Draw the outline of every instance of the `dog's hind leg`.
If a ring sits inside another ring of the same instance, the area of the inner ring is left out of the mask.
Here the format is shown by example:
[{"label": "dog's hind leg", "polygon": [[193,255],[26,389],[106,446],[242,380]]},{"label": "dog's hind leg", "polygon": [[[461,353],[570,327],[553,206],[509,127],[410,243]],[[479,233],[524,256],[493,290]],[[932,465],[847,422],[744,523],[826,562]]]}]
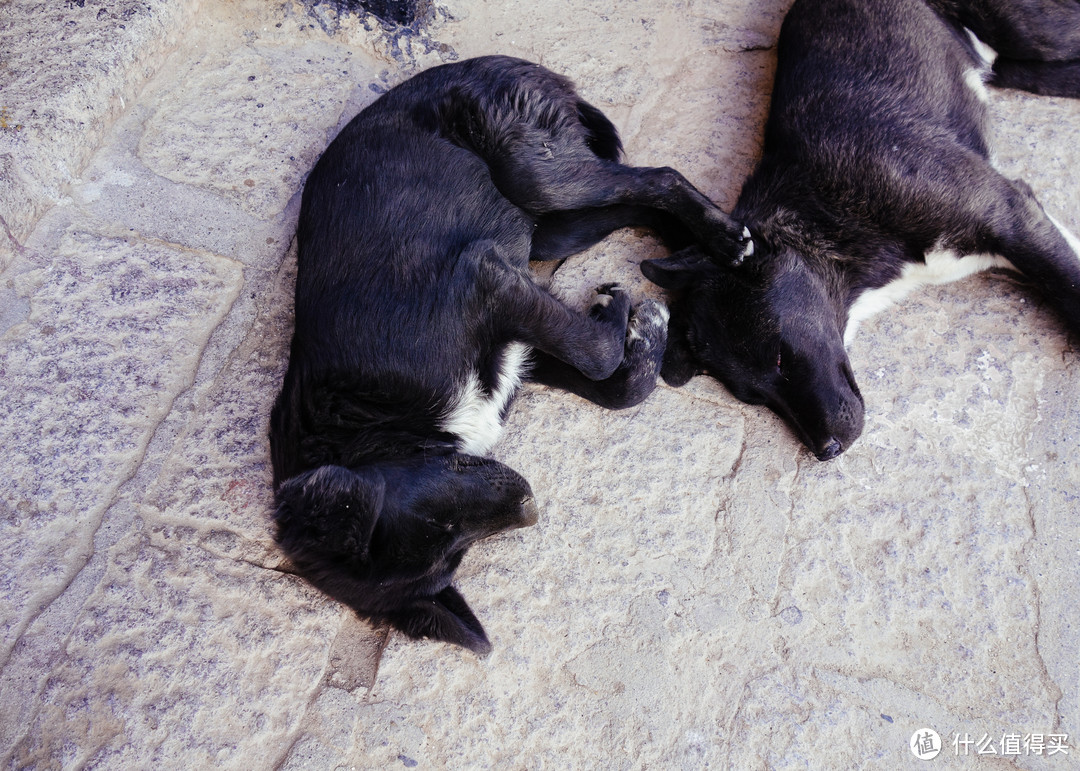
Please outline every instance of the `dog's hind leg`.
[{"label": "dog's hind leg", "polygon": [[611,376],[622,362],[631,306],[629,295],[619,287],[609,286],[599,288],[597,298],[587,314],[576,313],[540,287],[529,281],[529,291],[522,293],[508,292],[506,308],[513,310],[512,321],[517,327],[515,336],[541,352],[567,364],[589,380],[603,380]]},{"label": "dog's hind leg", "polygon": [[659,210],[643,206],[616,205],[597,208],[554,212],[541,216],[538,220],[533,234],[530,259],[539,261],[560,260],[588,249],[616,230],[627,227],[645,227],[653,230],[669,249],[676,251],[690,244],[693,236],[675,216]]},{"label": "dog's hind leg", "polygon": [[1068,0],[968,0],[964,3],[947,3],[953,7],[945,12],[967,26],[981,40],[991,47],[997,55],[994,61],[991,83],[999,87],[1017,89],[1043,95],[1080,98],[1080,3]]},{"label": "dog's hind leg", "polygon": [[[1001,55],[1024,60],[1055,61],[1080,58],[1080,4],[1073,0],[958,0],[946,0],[946,5],[954,6],[948,13],[956,18]],[[934,4],[943,0],[934,0]]]},{"label": "dog's hind leg", "polygon": [[1080,240],[1045,212],[1026,183],[1009,180],[993,172],[996,178],[986,197],[992,203],[984,210],[982,221],[984,230],[979,239],[978,250],[1001,255],[1021,272],[1030,278],[1063,315],[1073,331],[1080,334]]}]

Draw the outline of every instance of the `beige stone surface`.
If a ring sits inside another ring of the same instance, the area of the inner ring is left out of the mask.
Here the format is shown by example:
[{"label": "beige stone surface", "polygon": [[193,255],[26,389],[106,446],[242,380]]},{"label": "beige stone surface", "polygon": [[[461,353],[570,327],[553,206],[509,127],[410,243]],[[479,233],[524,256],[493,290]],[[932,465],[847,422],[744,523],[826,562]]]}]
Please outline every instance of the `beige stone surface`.
[{"label": "beige stone surface", "polygon": [[0,338],[3,378],[0,382],[0,434],[5,448],[0,483],[6,525],[0,537],[5,583],[2,611],[6,621],[0,651],[5,658],[31,618],[56,595],[89,558],[87,540],[98,527],[116,488],[138,467],[152,430],[190,379],[207,340],[238,292],[243,277],[236,263],[168,245],[76,233],[64,237],[50,266],[18,275],[17,292],[30,298],[30,316]]},{"label": "beige stone surface", "polygon": [[355,86],[346,76],[349,53],[313,42],[305,46],[285,49],[253,43],[240,47],[209,50],[200,58],[187,62],[171,88],[158,91],[139,146],[139,155],[152,171],[175,182],[210,189],[248,212],[277,214],[302,185],[302,181],[324,147],[326,128],[335,124],[343,104]]},{"label": "beige stone surface", "polygon": [[[13,768],[827,768],[923,768],[907,748],[914,731],[933,727],[947,742],[935,768],[1080,768],[1080,628],[1078,622],[1080,377],[1074,339],[1036,296],[1019,282],[986,275],[920,293],[863,325],[850,353],[867,403],[866,433],[833,463],[818,463],[770,412],[741,404],[704,377],[617,414],[539,386],[525,386],[494,454],[530,479],[543,513],[538,524],[475,546],[459,571],[459,583],[496,646],[488,658],[372,628],[291,575],[272,541],[267,416],[286,362],[295,258],[292,237],[303,176],[330,138],[360,108],[421,67],[496,51],[533,59],[568,75],[620,127],[631,163],[675,165],[723,206],[731,206],[757,155],[775,59],[774,43],[788,0],[640,0],[619,4],[438,0],[416,28],[398,28],[305,1],[141,2],[126,23],[115,4],[0,1],[4,121],[0,131],[0,211],[13,237],[0,236],[0,765]],[[1053,216],[1080,232],[1080,103],[993,92],[993,131],[999,167],[1029,181]],[[645,234],[624,232],[560,267],[551,284],[569,303],[584,307],[595,285],[617,279],[639,297],[662,297],[636,267],[663,249]],[[952,739],[1035,735],[1067,734],[1067,752],[957,756]],[[55,105],[48,123],[23,120],[35,104]]]},{"label": "beige stone surface", "polygon": [[[33,224],[49,207],[63,201],[65,187],[103,139],[111,123],[128,106],[172,49],[200,6],[199,0],[72,0],[58,3],[38,0],[3,0],[0,4],[0,180],[0,217],[18,243],[29,234]],[[0,248],[0,270],[8,265],[14,253],[6,242]],[[0,232],[0,242],[9,240]]]}]

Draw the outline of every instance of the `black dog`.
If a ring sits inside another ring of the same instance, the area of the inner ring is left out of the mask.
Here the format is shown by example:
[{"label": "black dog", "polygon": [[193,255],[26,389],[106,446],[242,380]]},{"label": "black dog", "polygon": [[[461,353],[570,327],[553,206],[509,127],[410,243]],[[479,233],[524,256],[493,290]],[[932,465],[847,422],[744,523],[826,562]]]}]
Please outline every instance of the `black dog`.
[{"label": "black dog", "polygon": [[766,404],[787,421],[811,451],[824,461],[841,453],[862,433],[864,406],[844,348],[859,321],[903,294],[904,284],[937,283],[993,266],[1011,267],[1027,275],[1059,309],[1072,329],[1080,332],[1080,242],[1046,215],[1025,183],[1006,179],[992,167],[986,133],[985,82],[1059,96],[1080,97],[1080,3],[1075,0],[797,0],[784,22],[778,45],[778,68],[762,158],[744,187],[732,216],[750,226],[756,247],[755,258],[735,271],[691,249],[641,266],[647,278],[684,294],[672,307],[669,346],[663,369],[665,380],[677,386],[701,371],[717,377],[743,402]]},{"label": "black dog", "polygon": [[750,237],[672,169],[635,169],[618,164],[621,144],[614,127],[598,110],[581,100],[567,80],[534,64],[500,56],[434,67],[387,93],[359,114],[327,149],[306,182],[299,221],[295,324],[289,367],[270,421],[279,542],[303,576],[365,617],[386,621],[410,636],[450,641],[482,653],[490,647],[481,625],[450,581],[469,545],[493,533],[534,523],[537,516],[528,482],[503,464],[480,458],[495,442],[517,386],[524,377],[571,391],[608,408],[636,405],[654,389],[666,341],[666,309],[651,300],[632,310],[628,294],[606,286],[586,316],[568,308],[531,280],[528,259],[559,259],[588,247],[619,226],[641,224],[678,234],[682,224],[718,257],[741,260]]}]

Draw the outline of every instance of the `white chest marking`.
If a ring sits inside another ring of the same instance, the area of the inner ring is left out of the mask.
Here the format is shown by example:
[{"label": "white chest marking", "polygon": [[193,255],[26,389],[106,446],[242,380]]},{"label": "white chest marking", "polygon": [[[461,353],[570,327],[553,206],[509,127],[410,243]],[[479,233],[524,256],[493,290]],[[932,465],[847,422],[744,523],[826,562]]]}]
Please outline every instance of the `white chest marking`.
[{"label": "white chest marking", "polygon": [[965,83],[981,102],[988,104],[990,100],[990,96],[985,84],[988,71],[980,68],[973,68],[966,71],[964,75],[964,79]]},{"label": "white chest marking", "polygon": [[490,393],[486,393],[476,372],[471,372],[442,421],[441,429],[458,437],[458,451],[472,455],[482,455],[489,451],[501,434],[503,413],[525,374],[527,359],[530,349],[526,344],[515,342],[505,348],[494,386]]},{"label": "white chest marking", "polygon": [[990,46],[981,40],[969,29],[964,28],[976,52],[986,67],[992,67],[998,56],[997,52]]},{"label": "white chest marking", "polygon": [[980,101],[988,104],[990,97],[985,85],[986,81],[990,75],[990,69],[997,57],[997,52],[985,43],[977,38],[971,30],[965,29],[980,61],[980,66],[967,70],[964,75],[964,80],[966,84],[975,94]]},{"label": "white chest marking", "polygon": [[882,287],[864,292],[855,301],[849,311],[844,337],[844,345],[850,345],[861,322],[902,299],[913,290],[924,285],[936,285],[948,283],[987,269],[998,267],[1014,269],[1011,263],[1002,256],[987,254],[978,254],[962,256],[953,251],[945,249],[934,249],[925,254],[925,263],[909,263],[905,265],[899,277]]}]

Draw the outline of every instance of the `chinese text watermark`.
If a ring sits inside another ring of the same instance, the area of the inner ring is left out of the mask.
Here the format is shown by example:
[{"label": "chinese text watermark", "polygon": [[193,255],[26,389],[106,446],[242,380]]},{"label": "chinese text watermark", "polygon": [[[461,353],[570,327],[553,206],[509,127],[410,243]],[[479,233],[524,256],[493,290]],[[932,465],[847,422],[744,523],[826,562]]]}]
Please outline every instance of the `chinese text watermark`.
[{"label": "chinese text watermark", "polygon": [[[957,756],[973,755],[1011,757],[1035,755],[1048,756],[1069,754],[1068,733],[1026,733],[1008,732],[998,736],[985,733],[977,737],[967,733],[955,733],[951,742],[953,753]],[[920,760],[931,760],[939,755],[946,745],[938,734],[931,728],[920,728],[909,739],[909,749]]]}]

